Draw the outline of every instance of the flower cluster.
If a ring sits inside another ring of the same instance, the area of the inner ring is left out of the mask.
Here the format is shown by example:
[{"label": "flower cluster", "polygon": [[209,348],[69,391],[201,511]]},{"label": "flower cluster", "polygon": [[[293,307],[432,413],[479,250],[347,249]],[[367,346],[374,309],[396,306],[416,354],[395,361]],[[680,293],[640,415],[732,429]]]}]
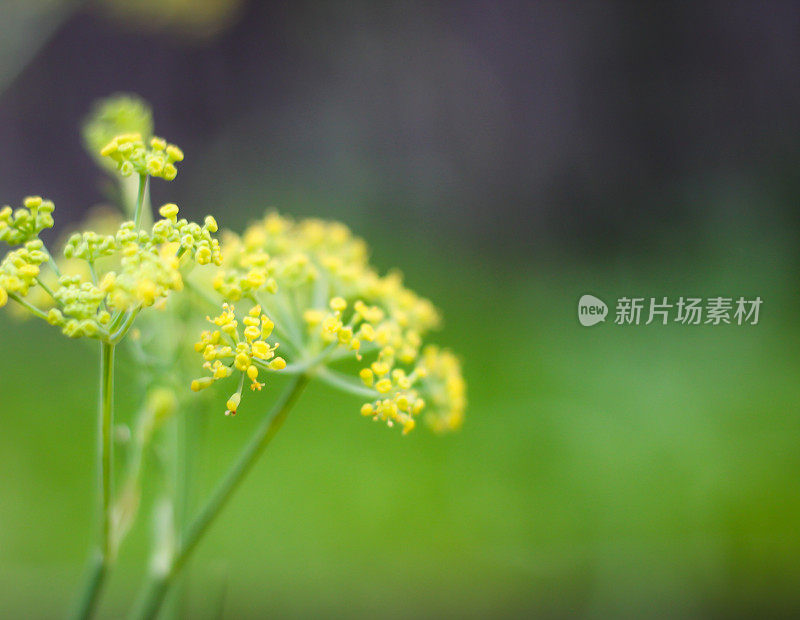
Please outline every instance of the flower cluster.
[{"label": "flower cluster", "polygon": [[74,233],[66,242],[63,252],[65,258],[70,259],[75,258],[84,260],[90,263],[94,263],[98,259],[107,256],[113,255],[117,247],[116,242],[116,237],[113,235],[100,235],[93,231],[87,231],[82,233]]},{"label": "flower cluster", "polygon": [[27,295],[30,288],[35,285],[40,272],[40,265],[48,260],[48,255],[43,250],[43,244],[41,240],[35,239],[27,242],[23,247],[8,253],[0,263],[0,308],[7,302],[9,294],[16,295],[23,297]]},{"label": "flower cluster", "polygon": [[82,281],[80,276],[66,276],[59,277],[59,286],[53,294],[57,305],[48,311],[47,319],[50,324],[61,327],[64,334],[71,338],[88,337],[95,337],[102,333],[106,333],[106,329],[112,318],[110,312],[100,308],[107,296],[108,286],[104,281],[104,286],[100,288],[87,281]]},{"label": "flower cluster", "polygon": [[123,176],[129,176],[134,173],[143,176],[159,177],[169,181],[175,178],[177,174],[177,169],[174,164],[183,160],[184,155],[180,148],[172,144],[168,144],[163,138],[153,137],[149,142],[149,149],[140,133],[131,133],[115,136],[100,152],[101,156],[108,157],[116,164],[119,171]]},{"label": "flower cluster", "polygon": [[259,305],[254,306],[243,319],[243,338],[240,334],[233,306],[224,303],[222,313],[215,318],[206,317],[209,321],[219,328],[213,331],[207,330],[202,333],[200,339],[195,345],[195,351],[202,354],[204,361],[203,366],[211,375],[192,381],[191,387],[193,391],[198,391],[211,385],[214,381],[231,376],[235,370],[241,373],[239,389],[228,399],[226,415],[235,415],[241,400],[241,394],[245,375],[251,382],[250,386],[253,391],[260,391],[265,384],[258,381],[260,370],[283,370],[286,366],[285,359],[274,355],[279,344],[270,344],[267,339],[271,336],[275,324],[263,313]]},{"label": "flower cluster", "polygon": [[139,307],[150,307],[160,300],[166,298],[171,291],[180,291],[183,287],[183,281],[179,270],[180,262],[171,247],[130,242],[123,245],[121,249],[120,270],[108,272],[101,282],[101,287],[107,292],[109,307],[115,310],[124,311]]},{"label": "flower cluster", "polygon": [[[222,258],[219,243],[212,235],[218,229],[214,217],[207,217],[203,225],[178,218],[178,207],[171,203],[159,209],[162,216],[149,230],[138,230],[133,222],[123,222],[114,234],[106,235],[88,231],[73,234],[65,243],[63,272],[54,264],[55,272],[48,277],[41,273],[41,266],[51,259],[38,233],[53,224],[53,203],[38,197],[25,199],[25,207],[13,212],[5,207],[0,214],[0,233],[6,242],[25,245],[8,253],[0,263],[0,307],[13,296],[29,310],[61,329],[66,336],[113,339],[124,334],[125,318],[132,319],[140,309],[159,304],[172,292],[183,289],[182,263],[190,262],[200,265],[221,264]],[[67,264],[84,263],[88,268],[67,270]]]},{"label": "flower cluster", "polygon": [[419,368],[424,371],[424,390],[430,402],[430,406],[426,413],[426,422],[434,430],[438,432],[459,428],[462,424],[467,403],[466,394],[466,384],[463,378],[460,361],[451,351],[441,349],[434,345],[429,345],[423,349]]},{"label": "flower cluster", "polygon": [[222,264],[222,256],[219,241],[211,236],[218,231],[218,224],[213,216],[206,216],[203,226],[185,219],[177,219],[179,208],[173,203],[164,204],[159,210],[159,214],[164,218],[154,224],[152,231],[151,242],[156,244],[169,242],[179,244],[178,257],[182,256],[187,253],[200,265],[206,265],[212,263],[218,266]]},{"label": "flower cluster", "polygon": [[24,207],[14,210],[9,206],[4,206],[0,211],[0,241],[12,246],[19,245],[31,240],[36,239],[42,230],[53,227],[54,223],[53,217],[54,205],[50,200],[44,200],[38,196],[24,198]]},{"label": "flower cluster", "polygon": [[[232,301],[246,298],[268,309],[292,363],[286,372],[309,372],[345,390],[367,397],[360,413],[402,428],[405,434],[414,428],[420,413],[431,428],[441,431],[460,427],[466,402],[464,384],[458,359],[451,353],[432,346],[423,348],[424,336],[439,324],[439,313],[431,303],[404,286],[401,276],[395,272],[382,276],[369,265],[367,245],[343,224],[312,219],[297,221],[271,213],[239,235],[225,233],[222,244],[222,267],[209,284],[225,299]],[[233,355],[217,336],[207,331],[196,348],[204,353],[206,368],[222,376],[226,371],[217,354]],[[336,369],[340,364],[347,367],[347,360],[360,362],[355,377]],[[228,325],[237,323],[231,306],[223,314]]]}]

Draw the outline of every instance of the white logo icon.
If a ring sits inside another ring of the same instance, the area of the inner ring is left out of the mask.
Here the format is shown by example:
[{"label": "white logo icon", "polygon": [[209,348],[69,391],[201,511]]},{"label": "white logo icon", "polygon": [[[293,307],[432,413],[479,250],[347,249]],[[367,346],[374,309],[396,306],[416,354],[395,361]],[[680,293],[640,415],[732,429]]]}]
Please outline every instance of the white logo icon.
[{"label": "white logo icon", "polygon": [[586,294],[580,298],[578,305],[578,318],[581,325],[589,327],[605,320],[608,313],[608,307],[603,301],[592,295]]}]

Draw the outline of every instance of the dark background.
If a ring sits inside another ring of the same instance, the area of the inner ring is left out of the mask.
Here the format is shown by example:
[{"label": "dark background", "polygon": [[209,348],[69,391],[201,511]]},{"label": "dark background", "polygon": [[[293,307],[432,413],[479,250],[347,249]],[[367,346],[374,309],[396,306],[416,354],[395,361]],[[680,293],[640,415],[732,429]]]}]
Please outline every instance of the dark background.
[{"label": "dark background", "polygon": [[[219,203],[255,175],[264,181],[252,197],[268,205],[291,196],[297,203],[324,203],[331,216],[352,210],[355,216],[415,230],[417,221],[488,251],[519,250],[532,255],[543,243],[588,253],[648,252],[669,229],[699,244],[697,228],[710,235],[719,219],[798,229],[796,212],[800,87],[800,12],[796,3],[475,2],[397,3],[247,2],[232,11],[231,22],[208,34],[172,24],[114,19],[107,11],[83,9],[69,15],[0,96],[0,142],[7,145],[0,168],[0,186],[11,201],[39,186],[73,219],[99,199],[94,165],[82,153],[76,125],[95,99],[120,90],[140,93],[157,109],[157,128],[210,165],[225,166],[225,180],[187,162],[186,183],[175,189],[183,203]],[[715,213],[709,202],[725,202],[724,213]]]}]

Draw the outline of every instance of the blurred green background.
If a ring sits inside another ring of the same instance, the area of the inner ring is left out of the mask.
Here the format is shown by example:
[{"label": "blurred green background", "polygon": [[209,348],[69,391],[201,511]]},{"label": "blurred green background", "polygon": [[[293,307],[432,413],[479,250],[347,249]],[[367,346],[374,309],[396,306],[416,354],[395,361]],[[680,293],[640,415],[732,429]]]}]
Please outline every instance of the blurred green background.
[{"label": "blurred green background", "polygon": [[[199,549],[189,569],[185,617],[743,617],[795,617],[800,610],[800,431],[797,164],[800,159],[797,105],[798,6],[788,3],[777,14],[711,3],[646,11],[622,2],[565,8],[555,3],[490,5],[421,3],[381,10],[362,5],[234,3],[199,26],[174,18],[154,26],[100,3],[47,3],[37,15],[11,2],[1,26],[54,23],[41,48],[24,56],[6,40],[0,68],[25,59],[0,94],[0,195],[9,203],[36,191],[55,199],[61,217],[75,220],[102,197],[99,173],[81,152],[76,128],[92,99],[120,89],[139,92],[155,104],[156,129],[185,148],[188,160],[174,184],[156,188],[155,201],[176,198],[192,215],[215,211],[222,226],[238,229],[272,205],[290,214],[340,218],[369,241],[379,268],[401,267],[410,286],[438,303],[447,321],[438,339],[462,355],[471,401],[463,431],[443,438],[419,430],[404,438],[357,415],[356,402],[319,385],[311,388]],[[0,326],[0,617],[59,617],[74,597],[91,539],[96,351],[33,321],[18,323],[4,311]],[[757,326],[579,326],[575,304],[584,292],[602,297],[761,296],[765,303]],[[249,414],[232,420],[213,411],[202,451],[202,487],[210,489],[258,420]],[[145,520],[126,543],[102,610],[108,618],[123,615],[143,576],[150,526]],[[570,79],[588,79],[586,29],[611,40],[607,72],[593,78],[606,94],[595,109],[583,113]],[[418,104],[399,116],[390,79],[403,72],[405,54],[419,43],[428,46],[411,68],[454,66],[445,76],[404,74]],[[334,73],[353,64],[387,78],[360,83]],[[458,89],[484,74],[463,118]],[[121,403],[136,387],[124,364],[117,373]],[[748,64],[742,57],[766,38],[774,47]],[[758,62],[787,57],[764,76]],[[236,74],[238,53],[252,59]],[[208,82],[182,91],[198,75]],[[558,44],[544,36],[557,25]],[[163,65],[147,62],[167,50]]]}]

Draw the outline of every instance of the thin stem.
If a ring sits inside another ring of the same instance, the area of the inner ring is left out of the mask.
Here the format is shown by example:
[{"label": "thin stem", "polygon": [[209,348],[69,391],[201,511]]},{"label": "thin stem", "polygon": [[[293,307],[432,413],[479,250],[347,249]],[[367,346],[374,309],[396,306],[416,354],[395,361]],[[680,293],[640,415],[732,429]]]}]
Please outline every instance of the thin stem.
[{"label": "thin stem", "polygon": [[98,278],[94,262],[93,260],[89,260],[88,262],[89,270],[90,268],[90,273],[94,286],[98,286]]},{"label": "thin stem", "polygon": [[49,251],[46,246],[41,249],[48,257],[48,263],[52,269],[56,276],[60,278],[62,274],[57,264],[52,255]]},{"label": "thin stem", "polygon": [[251,295],[250,300],[266,309],[268,314],[272,314],[272,316],[275,320],[275,330],[276,334],[284,345],[296,353],[302,351],[302,339],[296,339],[290,332],[291,330],[283,328],[283,324],[287,322],[279,311],[277,307],[272,308],[255,295]]},{"label": "thin stem", "polygon": [[148,175],[144,174],[139,174],[139,184],[137,198],[136,208],[134,216],[134,222],[136,230],[139,231],[141,223],[145,192],[147,187]]},{"label": "thin stem", "polygon": [[324,350],[312,358],[287,365],[285,368],[279,371],[273,371],[269,364],[263,360],[253,359],[253,363],[261,369],[271,372],[279,372],[283,374],[299,374],[306,373],[310,371],[327,359],[330,353],[335,350],[338,345],[333,343]]},{"label": "thin stem", "polygon": [[[302,343],[304,339],[303,332],[295,319],[295,314],[289,306],[289,302],[282,289],[272,297],[276,300],[275,310],[280,309],[286,328],[287,335],[292,334],[291,342],[297,346],[295,343]],[[302,349],[298,345],[298,351]]]},{"label": "thin stem", "polygon": [[113,445],[112,439],[113,421],[114,358],[115,345],[103,342],[101,347],[99,405],[98,410],[97,481],[98,531],[97,548],[93,555],[82,595],[73,617],[82,619],[92,617],[112,559],[111,512]]},{"label": "thin stem", "polygon": [[343,360],[343,359],[355,357],[359,354],[363,357],[368,355],[376,351],[380,350],[381,347],[373,343],[368,343],[357,350],[351,349],[340,349],[331,354],[327,359],[328,362],[334,362]]},{"label": "thin stem", "polygon": [[373,400],[380,397],[380,393],[372,388],[369,388],[360,383],[356,383],[340,373],[328,369],[324,367],[320,367],[315,374],[319,379],[335,387],[352,394]]},{"label": "thin stem", "polygon": [[113,333],[109,337],[109,341],[113,344],[119,343],[126,334],[136,318],[140,309],[139,307],[129,312],[121,326]]},{"label": "thin stem", "polygon": [[8,292],[8,297],[12,299],[26,308],[36,316],[46,321],[48,320],[47,314],[21,297],[14,293]]},{"label": "thin stem", "polygon": [[115,344],[101,343],[101,380],[100,403],[100,446],[101,456],[100,460],[101,472],[100,476],[101,486],[101,525],[101,548],[107,561],[109,555],[111,538],[110,523],[110,511],[112,488],[112,475],[111,471],[113,455],[113,444],[112,440],[113,422],[114,359],[115,351]]},{"label": "thin stem", "polygon": [[188,527],[168,565],[152,575],[135,608],[131,618],[142,619],[150,619],[155,617],[171,584],[184,566],[204,534],[226,504],[265,448],[280,428],[292,407],[309,380],[306,375],[301,375],[293,379],[273,408],[270,414],[266,417],[245,449],[197,516]]},{"label": "thin stem", "polygon": [[56,300],[54,295],[51,289],[45,284],[41,278],[37,277],[36,280],[39,285],[54,301]]}]

